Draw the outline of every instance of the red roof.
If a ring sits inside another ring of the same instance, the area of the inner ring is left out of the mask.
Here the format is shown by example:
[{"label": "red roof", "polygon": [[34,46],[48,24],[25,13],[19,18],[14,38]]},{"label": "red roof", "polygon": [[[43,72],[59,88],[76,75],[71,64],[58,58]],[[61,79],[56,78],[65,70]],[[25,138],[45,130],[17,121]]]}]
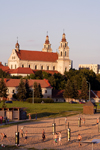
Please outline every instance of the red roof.
[{"label": "red roof", "polygon": [[0,63],[0,69],[1,69],[6,72],[7,72],[11,69],[7,66],[3,66],[1,62]]},{"label": "red roof", "polygon": [[[47,82],[49,81],[45,79],[41,80],[35,80],[37,79],[32,80],[34,79],[29,79],[28,82],[29,82],[29,86],[32,87],[33,87],[34,82],[37,82],[39,84],[40,82],[41,88],[52,88],[49,82]],[[6,79],[5,77],[4,81],[5,81],[7,87],[18,87],[20,82],[20,79]],[[25,81],[25,79],[22,80]]]},{"label": "red roof", "polygon": [[16,52],[18,56],[21,60],[28,60],[32,61],[30,60],[35,61],[42,61],[53,62],[57,61],[58,57],[58,54],[56,53],[49,52],[35,51],[21,50],[18,52],[16,50]]},{"label": "red roof", "polygon": [[15,73],[20,74],[32,74],[33,73],[34,74],[31,68],[25,68],[19,67],[16,69],[12,69],[8,72],[11,74],[17,74]]}]

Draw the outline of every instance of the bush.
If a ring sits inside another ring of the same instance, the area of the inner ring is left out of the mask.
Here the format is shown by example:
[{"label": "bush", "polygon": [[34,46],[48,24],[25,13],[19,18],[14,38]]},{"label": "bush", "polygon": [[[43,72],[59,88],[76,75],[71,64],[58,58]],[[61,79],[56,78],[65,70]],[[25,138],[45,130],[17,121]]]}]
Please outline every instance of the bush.
[{"label": "bush", "polygon": [[[35,103],[41,103],[43,101],[45,103],[54,103],[53,99],[49,98],[34,98],[34,104]],[[32,103],[33,99],[33,98],[28,98],[27,97],[26,102],[31,103]]]}]

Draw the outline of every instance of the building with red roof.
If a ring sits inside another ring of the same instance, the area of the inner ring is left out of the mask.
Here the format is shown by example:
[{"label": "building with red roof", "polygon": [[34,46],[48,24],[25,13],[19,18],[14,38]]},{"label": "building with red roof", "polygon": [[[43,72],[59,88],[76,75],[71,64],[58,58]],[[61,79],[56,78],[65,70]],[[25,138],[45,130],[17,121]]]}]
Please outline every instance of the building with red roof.
[{"label": "building with red roof", "polygon": [[[15,73],[14,74],[18,71],[19,73],[20,68],[30,68],[33,70],[41,70],[54,71],[61,72],[59,73],[64,74],[65,71],[69,71],[69,70],[72,66],[71,60],[69,58],[69,51],[68,42],[66,40],[65,33],[63,33],[59,48],[59,52],[52,52],[51,45],[49,41],[49,37],[47,34],[46,38],[45,43],[44,43],[42,51],[35,51],[25,50],[21,50],[18,41],[17,42],[15,46],[15,49],[13,49],[11,55],[8,60],[8,65],[10,69],[17,69],[16,71],[12,70],[11,74]],[[29,72],[31,72],[27,69],[25,70]],[[23,71],[24,73],[25,69],[23,69],[22,73]]]},{"label": "building with red roof", "polygon": [[[36,82],[41,85],[42,92],[43,98],[51,98],[52,96],[52,88],[50,84],[47,79],[39,80],[36,79],[32,80],[34,79],[30,79],[28,80],[29,86],[33,91],[33,86],[35,82]],[[8,93],[6,94],[8,94],[8,98],[11,99],[12,99],[12,95],[17,92],[17,87],[19,86],[20,80],[21,79],[7,79],[5,78],[4,80],[6,85],[8,89]],[[25,81],[25,79],[22,80]]]}]

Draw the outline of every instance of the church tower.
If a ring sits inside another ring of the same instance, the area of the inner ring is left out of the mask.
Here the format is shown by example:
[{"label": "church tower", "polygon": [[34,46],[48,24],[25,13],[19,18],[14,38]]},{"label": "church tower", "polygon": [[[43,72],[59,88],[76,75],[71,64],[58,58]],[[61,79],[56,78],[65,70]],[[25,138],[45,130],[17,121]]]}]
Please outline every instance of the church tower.
[{"label": "church tower", "polygon": [[61,42],[60,43],[58,57],[57,63],[58,61],[57,67],[58,69],[57,70],[62,74],[64,74],[65,71],[69,71],[70,67],[71,60],[69,58],[69,51],[68,42],[66,40],[65,33],[63,33]]},{"label": "church tower", "polygon": [[17,43],[15,45],[15,49],[18,53],[19,51],[19,47],[20,47],[17,39]]},{"label": "church tower", "polygon": [[52,52],[51,45],[49,41],[49,36],[47,34],[46,38],[45,43],[44,43],[42,51],[45,52]]}]

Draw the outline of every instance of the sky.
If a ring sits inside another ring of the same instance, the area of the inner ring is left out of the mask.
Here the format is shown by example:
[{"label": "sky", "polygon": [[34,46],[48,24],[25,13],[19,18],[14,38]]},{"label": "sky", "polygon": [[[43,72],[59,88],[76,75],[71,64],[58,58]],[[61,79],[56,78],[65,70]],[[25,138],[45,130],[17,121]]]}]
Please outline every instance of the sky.
[{"label": "sky", "polygon": [[16,41],[18,36],[18,41],[20,45],[20,50],[34,50],[41,51],[46,38],[47,32],[48,32],[49,39],[51,44],[51,47],[54,52],[58,51],[63,32],[65,32],[69,48],[70,48],[69,53],[69,57],[73,62],[73,68],[78,69],[78,64],[100,64],[99,52],[100,48],[100,41],[99,43],[100,37],[100,0],[0,0],[0,62],[7,63],[12,51],[15,47]]}]

